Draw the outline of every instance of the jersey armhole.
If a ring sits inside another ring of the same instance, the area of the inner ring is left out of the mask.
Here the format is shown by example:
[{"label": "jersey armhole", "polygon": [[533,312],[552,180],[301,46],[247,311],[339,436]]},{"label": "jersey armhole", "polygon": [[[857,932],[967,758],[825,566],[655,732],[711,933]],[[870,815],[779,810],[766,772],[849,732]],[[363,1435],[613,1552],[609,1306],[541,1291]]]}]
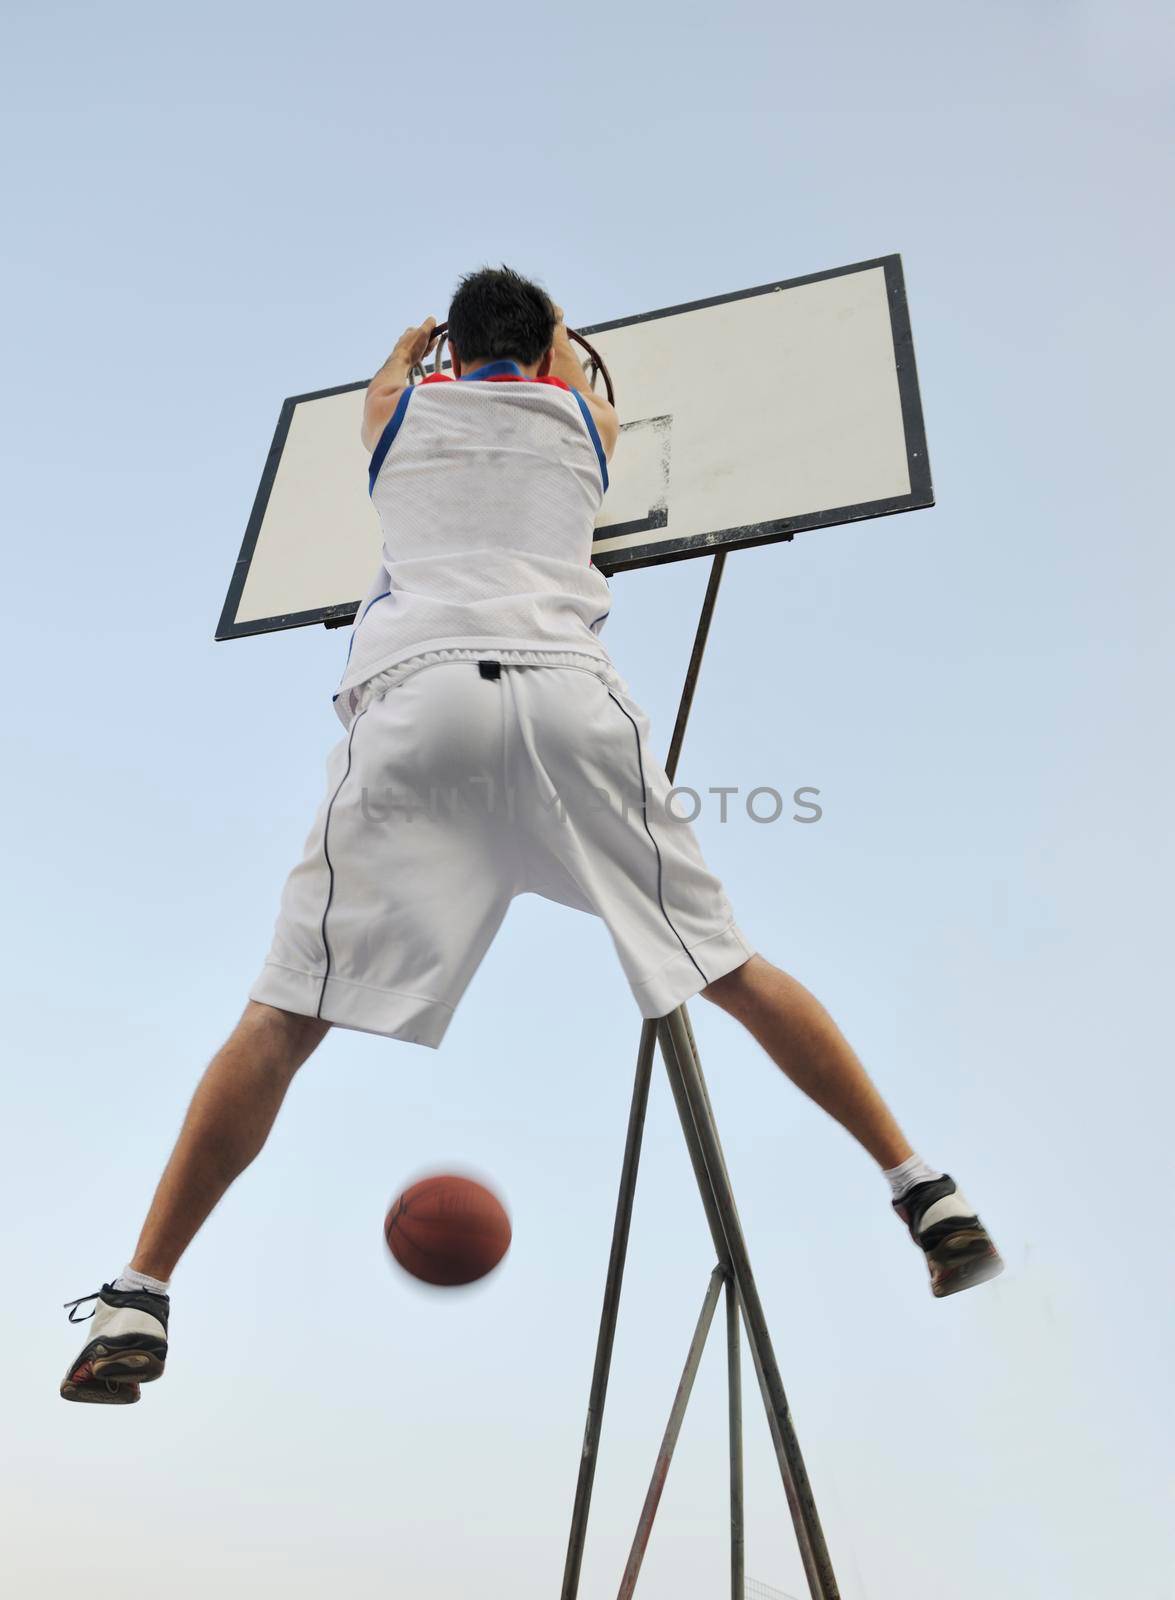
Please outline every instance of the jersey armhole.
[{"label": "jersey armhole", "polygon": [[579,406],[588,434],[596,454],[601,474],[603,489],[607,491],[609,481],[606,457],[595,421],[587,402],[580,390],[571,389],[570,392]]},{"label": "jersey armhole", "polygon": [[411,386],[405,388],[399,399],[391,417],[385,426],[373,451],[369,467],[369,495],[373,493],[376,481],[388,452],[402,424],[412,392]]}]

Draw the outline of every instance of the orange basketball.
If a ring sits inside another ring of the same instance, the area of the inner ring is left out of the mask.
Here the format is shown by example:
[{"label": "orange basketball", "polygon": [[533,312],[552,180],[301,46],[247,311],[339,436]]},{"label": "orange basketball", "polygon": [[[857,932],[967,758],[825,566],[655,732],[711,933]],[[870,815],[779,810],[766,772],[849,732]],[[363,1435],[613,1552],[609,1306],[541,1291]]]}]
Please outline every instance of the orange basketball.
[{"label": "orange basketball", "polygon": [[394,1258],[406,1271],[426,1284],[449,1287],[467,1284],[482,1278],[500,1263],[511,1243],[511,1224],[504,1206],[490,1190],[469,1178],[443,1174],[423,1179],[410,1187],[392,1204],[385,1221],[385,1239]]}]

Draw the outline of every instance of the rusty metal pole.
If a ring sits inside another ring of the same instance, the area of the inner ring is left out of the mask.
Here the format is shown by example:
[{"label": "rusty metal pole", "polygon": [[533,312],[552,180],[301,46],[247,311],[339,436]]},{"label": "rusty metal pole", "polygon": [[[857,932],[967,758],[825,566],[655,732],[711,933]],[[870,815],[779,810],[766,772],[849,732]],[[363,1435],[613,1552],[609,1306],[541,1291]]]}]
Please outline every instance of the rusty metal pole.
[{"label": "rusty metal pole", "polygon": [[[642,1029],[597,1346],[560,1600],[577,1600],[589,1512],[614,1340],[649,1089],[657,1024],[655,1020],[645,1022]],[[713,559],[666,761],[666,771],[672,782],[682,746],[725,562],[725,550],[720,550]]]},{"label": "rusty metal pole", "polygon": [[[672,1069],[673,1033],[666,1026],[668,1019],[662,1019],[660,1034],[661,1046],[676,1104],[719,1258],[729,1265],[730,1259],[723,1230],[717,1214],[715,1196],[710,1184],[682,1074]],[[819,1583],[818,1564],[800,1508],[800,1500],[791,1473],[788,1455],[773,1406],[758,1348],[752,1340],[751,1350],[756,1376],[791,1513],[799,1550],[812,1593],[819,1595],[824,1592],[811,1586]],[[697,1081],[704,1110],[704,1118],[712,1129],[722,1182],[730,1197],[730,1204],[741,1232],[733,1191],[687,1007],[682,1006],[676,1016],[684,1030],[688,1051],[697,1067]]]},{"label": "rusty metal pole", "polygon": [[718,592],[725,565],[726,551],[721,549],[713,559],[706,591],[695,634],[695,638],[679,704],[678,712],[665,764],[665,770],[671,781],[675,776],[681,749],[692,704]]},{"label": "rusty metal pole", "polygon": [[678,1076],[707,1173],[707,1185],[725,1237],[747,1333],[760,1382],[784,1487],[789,1503],[812,1600],[840,1600],[840,1594],[796,1434],[738,1216],[718,1133],[684,1007],[660,1020],[659,1034],[670,1077]]},{"label": "rusty metal pole", "polygon": [[578,1477],[560,1600],[574,1600],[577,1596],[616,1327],[649,1092],[657,1023],[649,1020],[642,1028],[608,1268]]},{"label": "rusty metal pole", "polygon": [[[733,1264],[708,1167],[704,1156],[683,1074],[677,1064],[677,1038],[684,1029],[682,1048],[695,1046],[685,1006],[671,1016],[680,1026],[676,1033],[670,1026],[671,1017],[659,1019],[659,1038],[668,1077],[705,1212],[720,1262],[727,1266],[733,1279]],[[770,1402],[757,1352],[752,1340],[751,1350],[793,1524],[806,1572],[812,1571],[812,1556],[801,1512],[800,1502],[780,1433]],[[701,1081],[707,1116],[715,1128],[703,1077]],[[729,1192],[729,1177],[719,1145],[722,1177]]]},{"label": "rusty metal pole", "polygon": [[[670,1084],[719,1260],[679,1390],[649,1492],[620,1593],[623,1600],[631,1596],[714,1309],[720,1282],[727,1281],[728,1373],[731,1443],[731,1558],[732,1600],[743,1600],[741,1403],[737,1311],[741,1310],[812,1600],[841,1600],[798,1443],[750,1263],[687,1010],[684,1005],[670,1015],[643,1024],[581,1463],[560,1600],[576,1600],[619,1302],[650,1082],[652,1051],[659,1036]],[[714,557],[666,764],[666,773],[674,778],[724,565],[725,551]]]},{"label": "rusty metal pole", "polygon": [[679,1434],[726,1274],[723,1267],[717,1266],[712,1273],[660,1448],[618,1593],[618,1600],[631,1600],[637,1581]]},{"label": "rusty metal pole", "polygon": [[737,1291],[732,1278],[727,1277],[725,1293],[728,1369],[729,1455],[730,1458],[731,1600],[745,1600],[745,1562],[742,1417],[741,1406],[740,1319]]}]

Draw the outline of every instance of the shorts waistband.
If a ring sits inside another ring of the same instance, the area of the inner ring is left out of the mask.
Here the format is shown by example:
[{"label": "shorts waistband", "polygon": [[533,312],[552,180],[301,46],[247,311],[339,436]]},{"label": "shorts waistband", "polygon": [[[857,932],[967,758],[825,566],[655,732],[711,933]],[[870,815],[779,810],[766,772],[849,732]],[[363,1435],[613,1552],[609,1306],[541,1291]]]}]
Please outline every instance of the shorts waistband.
[{"label": "shorts waistband", "polygon": [[422,653],[395,664],[345,693],[349,721],[373,702],[417,673],[430,667],[456,662],[497,661],[503,666],[566,667],[589,671],[610,687],[623,689],[623,682],[613,666],[596,655],[574,650],[539,650],[449,647]]}]

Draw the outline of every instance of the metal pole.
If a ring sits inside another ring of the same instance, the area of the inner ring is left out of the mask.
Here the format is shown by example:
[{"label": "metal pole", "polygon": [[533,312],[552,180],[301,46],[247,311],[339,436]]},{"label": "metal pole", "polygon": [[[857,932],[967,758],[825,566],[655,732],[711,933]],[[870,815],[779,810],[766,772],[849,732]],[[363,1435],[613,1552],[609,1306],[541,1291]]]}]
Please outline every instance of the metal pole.
[{"label": "metal pole", "polygon": [[[706,1215],[720,1260],[734,1277],[733,1265],[711,1178],[702,1149],[692,1108],[686,1092],[684,1076],[677,1062],[675,1039],[667,1017],[659,1020],[659,1036],[667,1073]],[[805,1570],[811,1571],[812,1558],[798,1496],[763,1377],[757,1353],[752,1342],[752,1353],[775,1450]],[[674,1016],[682,1020],[691,1046],[694,1040],[684,1005]],[[729,1177],[719,1142],[718,1149],[722,1177],[729,1192]],[[705,1115],[718,1139],[712,1111],[706,1094]]]},{"label": "metal pole", "polygon": [[727,1277],[725,1301],[727,1340],[730,1478],[731,1574],[731,1600],[745,1600],[745,1563],[740,1348],[740,1317],[736,1287],[732,1278]]},{"label": "metal pole", "polygon": [[[686,1092],[684,1075],[677,1063],[677,1043],[669,1025],[670,1017],[664,1017],[659,1022],[659,1036],[667,1073],[706,1215],[720,1260],[734,1277],[733,1265],[710,1174],[703,1154],[692,1107]],[[752,1355],[798,1543],[806,1572],[811,1570],[812,1558],[798,1496],[764,1380],[757,1353],[752,1341]],[[694,1040],[684,1005],[673,1017],[682,1019],[691,1046]],[[719,1143],[718,1150],[722,1177],[729,1192],[729,1177]],[[705,1098],[705,1117],[718,1136],[707,1094]]]},{"label": "metal pole", "polygon": [[[811,1588],[817,1564],[806,1525],[800,1511],[800,1500],[791,1475],[789,1462],[757,1347],[752,1341],[751,1350],[758,1384],[791,1512],[799,1550]],[[715,1230],[716,1204],[698,1142],[698,1137],[681,1075],[673,1070],[666,1054],[667,1069],[689,1147],[713,1234]],[[697,1073],[706,1119],[712,1129],[722,1179],[729,1194],[732,1211],[741,1232],[735,1199],[687,1007],[683,1005],[678,1014],[683,1025]],[[665,1055],[667,1038],[672,1042],[672,1034],[665,1028],[661,1035],[662,1050]],[[725,1236],[721,1234],[720,1257],[727,1260]]]},{"label": "metal pole", "polygon": [[634,1197],[647,1107],[656,1034],[656,1021],[646,1021],[642,1028],[597,1345],[561,1595],[561,1600],[576,1600],[582,1562],[627,1251]]},{"label": "metal pole", "polygon": [[[649,1019],[642,1028],[630,1116],[585,1431],[560,1600],[576,1600],[578,1588],[620,1297],[656,1037],[657,1022]],[[679,758],[725,562],[725,550],[718,551],[713,559],[666,761],[666,771],[672,780]],[[721,1240],[721,1229],[715,1230],[716,1241]]]},{"label": "metal pole", "polygon": [[660,1448],[618,1593],[618,1600],[630,1600],[635,1588],[674,1451],[715,1311],[719,1294],[726,1277],[725,1269],[719,1265],[713,1271]]},{"label": "metal pole", "polygon": [[800,1544],[812,1600],[840,1600],[838,1588],[790,1412],[738,1217],[717,1131],[701,1071],[684,1016],[684,1007],[660,1020],[661,1043],[671,1078],[679,1073],[708,1177],[708,1182],[725,1237],[750,1344],[760,1379],[784,1485]]},{"label": "metal pole", "polygon": [[695,635],[695,639],[679,705],[678,713],[664,768],[671,781],[674,777],[699,675],[702,658],[707,641],[718,590],[724,568],[726,552],[723,548],[717,552],[712,562],[707,588]]},{"label": "metal pole", "polygon": [[672,1038],[668,1031],[668,1017],[658,1020],[658,1030],[669,1083],[679,1115],[687,1147],[719,1262],[732,1272],[730,1254],[697,1134],[681,1074],[672,1069]]},{"label": "metal pole", "polygon": [[[659,1036],[667,1073],[717,1254],[734,1278],[733,1263],[718,1205],[716,1188],[705,1159],[692,1105],[687,1094],[684,1074],[677,1062],[678,1043],[694,1061],[701,1099],[701,1114],[712,1135],[713,1157],[717,1164],[718,1181],[728,1196],[731,1211],[741,1234],[733,1193],[686,1006],[659,1021]],[[817,1587],[823,1581],[813,1547],[800,1493],[792,1477],[791,1464],[766,1382],[758,1348],[751,1339],[752,1356],[802,1560],[815,1600],[832,1600],[838,1591]],[[679,1039],[670,1027],[671,1020],[678,1025]],[[767,1339],[772,1364],[775,1357]]]}]

